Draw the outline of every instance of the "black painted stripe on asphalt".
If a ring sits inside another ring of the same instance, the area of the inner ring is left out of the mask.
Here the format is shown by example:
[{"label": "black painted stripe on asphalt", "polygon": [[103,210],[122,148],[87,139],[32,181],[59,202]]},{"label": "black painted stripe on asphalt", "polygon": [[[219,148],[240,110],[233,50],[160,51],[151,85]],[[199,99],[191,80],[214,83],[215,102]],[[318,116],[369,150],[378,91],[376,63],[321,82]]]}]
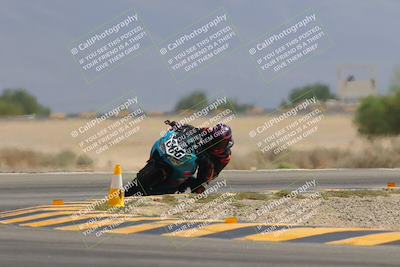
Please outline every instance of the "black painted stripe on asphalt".
[{"label": "black painted stripe on asphalt", "polygon": [[200,223],[191,223],[179,222],[179,219],[176,224],[171,224],[167,226],[142,232],[142,234],[146,234],[159,235],[167,233],[171,233],[177,231],[177,232],[191,229],[195,228],[204,224]]},{"label": "black painted stripe on asphalt", "polygon": [[[213,238],[230,239],[239,238],[250,235],[259,234],[263,233],[264,232],[272,232],[282,230],[287,228],[287,226],[279,226],[271,225],[267,226],[265,225],[259,226],[249,226],[249,227],[232,230],[228,230],[223,232],[210,234],[210,235],[201,236],[201,238]],[[296,226],[296,228],[302,228],[307,226]]]},{"label": "black painted stripe on asphalt", "polygon": [[285,241],[287,242],[302,243],[324,243],[333,241],[346,239],[354,237],[365,236],[370,234],[381,233],[385,231],[344,231],[342,232],[338,232],[319,235],[307,237],[291,240]]}]

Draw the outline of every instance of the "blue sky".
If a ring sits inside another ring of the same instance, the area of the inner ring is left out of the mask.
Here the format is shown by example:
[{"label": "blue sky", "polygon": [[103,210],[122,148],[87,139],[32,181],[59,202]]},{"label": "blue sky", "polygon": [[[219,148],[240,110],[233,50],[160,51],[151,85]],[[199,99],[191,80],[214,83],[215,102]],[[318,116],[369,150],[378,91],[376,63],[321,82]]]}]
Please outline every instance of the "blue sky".
[{"label": "blue sky", "polygon": [[[22,87],[36,95],[41,103],[51,107],[55,112],[75,112],[93,110],[110,102],[124,92],[132,90],[137,94],[142,105],[146,110],[163,111],[171,110],[179,97],[198,88],[204,89],[212,94],[216,90],[222,90],[229,96],[244,102],[267,108],[276,107],[292,88],[315,82],[321,82],[329,84],[334,92],[336,88],[336,67],[341,64],[372,64],[377,68],[378,86],[381,93],[387,92],[394,67],[400,64],[399,47],[400,1],[379,0],[344,0],[308,1],[304,0],[258,1],[235,0],[229,1],[165,1],[87,0],[83,1],[75,0],[2,0],[0,12],[0,33],[2,37],[0,53],[0,89]],[[68,50],[69,44],[74,40],[89,33],[94,29],[129,9],[134,7],[155,43],[160,43],[168,37],[184,29],[199,19],[208,15],[219,7],[224,7],[236,27],[243,43],[248,43],[256,39],[309,8],[313,8],[317,13],[333,43],[329,50],[305,62],[280,78],[271,83],[264,83],[244,46],[220,60],[207,66],[184,81],[178,82],[171,76],[155,46],[150,48],[143,54],[113,69],[94,82],[89,84],[83,79],[79,69]]]}]

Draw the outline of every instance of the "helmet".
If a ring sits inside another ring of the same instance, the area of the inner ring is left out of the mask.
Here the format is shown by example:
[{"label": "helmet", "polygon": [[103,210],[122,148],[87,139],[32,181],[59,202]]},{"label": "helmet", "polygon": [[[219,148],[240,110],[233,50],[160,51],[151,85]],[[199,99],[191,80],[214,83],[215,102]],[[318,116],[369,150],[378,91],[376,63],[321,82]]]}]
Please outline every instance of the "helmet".
[{"label": "helmet", "polygon": [[227,148],[230,143],[232,143],[232,132],[231,128],[227,125],[220,123],[222,124],[218,124],[212,128],[211,133],[213,138],[213,142],[212,148],[215,150],[225,150],[226,146]]}]

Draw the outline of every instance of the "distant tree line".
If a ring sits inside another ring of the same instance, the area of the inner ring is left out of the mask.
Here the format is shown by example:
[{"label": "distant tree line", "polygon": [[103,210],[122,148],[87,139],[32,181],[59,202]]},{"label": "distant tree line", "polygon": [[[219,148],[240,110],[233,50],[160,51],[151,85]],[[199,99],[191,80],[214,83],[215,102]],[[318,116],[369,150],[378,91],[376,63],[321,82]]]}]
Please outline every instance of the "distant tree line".
[{"label": "distant tree line", "polygon": [[[188,110],[192,109],[199,110],[209,105],[210,100],[205,92],[201,90],[197,90],[183,97],[176,103],[174,111],[178,112],[184,110]],[[222,104],[217,107],[220,109],[227,109],[227,108],[231,109],[235,112],[240,113],[245,112],[255,107],[254,105],[241,103],[236,99],[228,99],[226,104]]]},{"label": "distant tree line", "polygon": [[295,88],[290,92],[288,96],[288,100],[283,100],[281,103],[281,107],[286,108],[284,107],[289,107],[296,104],[301,102],[307,99],[309,99],[315,96],[317,100],[321,102],[325,102],[328,100],[332,99],[336,99],[336,96],[332,93],[331,92],[329,86],[321,83],[314,83],[316,84],[312,84],[301,87]]},{"label": "distant tree line", "polygon": [[50,113],[50,109],[39,104],[35,96],[29,94],[26,90],[22,89],[5,89],[0,97],[0,116],[25,115],[29,115],[33,114],[38,115],[47,115]]},{"label": "distant tree line", "polygon": [[359,133],[370,138],[374,137],[383,136],[396,135],[400,134],[400,68],[396,69],[390,90],[390,94],[385,96],[369,96],[363,99],[357,109],[355,116],[354,121],[358,128]]}]

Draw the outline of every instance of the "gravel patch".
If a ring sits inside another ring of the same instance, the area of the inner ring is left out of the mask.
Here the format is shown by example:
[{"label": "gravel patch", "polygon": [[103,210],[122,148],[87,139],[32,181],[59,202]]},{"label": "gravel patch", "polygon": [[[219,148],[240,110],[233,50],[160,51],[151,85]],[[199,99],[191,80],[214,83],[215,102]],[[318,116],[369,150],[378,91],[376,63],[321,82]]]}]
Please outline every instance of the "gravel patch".
[{"label": "gravel patch", "polygon": [[290,198],[286,192],[264,193],[234,193],[212,194],[205,198],[199,198],[191,194],[142,197],[139,204],[137,200],[130,200],[122,212],[140,216],[159,216],[167,218],[179,218],[187,220],[223,220],[228,217],[236,217],[241,222],[253,222],[271,224],[281,224],[319,226],[350,227],[361,227],[400,231],[400,192],[391,192],[383,191],[354,192],[314,192],[303,194]]}]

